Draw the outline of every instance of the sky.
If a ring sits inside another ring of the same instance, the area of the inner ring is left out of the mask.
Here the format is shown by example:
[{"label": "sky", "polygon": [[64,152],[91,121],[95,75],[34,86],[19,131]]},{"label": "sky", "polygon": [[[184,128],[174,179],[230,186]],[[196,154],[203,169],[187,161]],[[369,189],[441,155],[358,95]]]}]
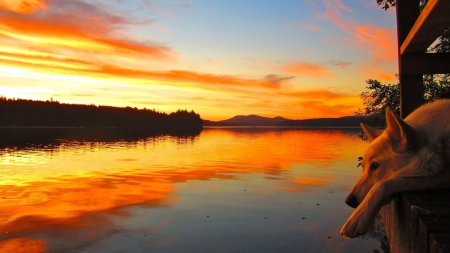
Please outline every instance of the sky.
[{"label": "sky", "polygon": [[398,71],[395,8],[384,11],[376,4],[376,0],[111,0],[0,0],[0,95],[9,98],[20,98],[38,100],[56,100],[63,103],[127,106],[151,109],[170,113],[179,109],[193,110],[207,120],[223,120],[238,115],[256,114],[267,117],[280,116],[291,119],[351,116],[363,106],[359,94],[366,90],[366,79],[376,79],[384,83],[396,83],[395,75]]}]

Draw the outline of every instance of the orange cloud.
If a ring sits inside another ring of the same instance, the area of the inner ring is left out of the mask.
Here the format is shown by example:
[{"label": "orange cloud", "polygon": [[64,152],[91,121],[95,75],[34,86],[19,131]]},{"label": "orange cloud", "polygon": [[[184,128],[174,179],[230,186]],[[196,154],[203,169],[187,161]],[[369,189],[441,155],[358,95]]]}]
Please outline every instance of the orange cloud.
[{"label": "orange cloud", "polygon": [[[63,55],[71,56],[75,53],[82,53],[92,55],[92,53],[101,54],[115,54],[112,56],[136,56],[136,54],[143,55],[160,60],[168,60],[173,59],[177,56],[172,50],[164,46],[149,42],[138,42],[118,37],[115,33],[116,26],[125,25],[130,22],[119,17],[98,17],[85,14],[80,16],[73,14],[48,14],[42,18],[41,15],[30,15],[25,17],[12,13],[3,13],[0,17],[0,22],[6,29],[3,34],[22,43],[26,48],[34,48],[38,51],[57,53]],[[91,25],[83,25],[82,19],[92,21]]]},{"label": "orange cloud", "polygon": [[339,9],[343,10],[352,12],[350,11],[352,11],[349,7],[345,5],[339,0],[334,0],[334,1],[339,8]]},{"label": "orange cloud", "polygon": [[175,61],[179,55],[171,49],[158,43],[147,41],[137,41],[122,33],[128,25],[143,25],[153,22],[146,20],[142,21],[125,18],[109,12],[99,6],[94,5],[80,1],[51,1],[45,11],[23,15],[3,10],[0,10],[0,22],[2,26],[0,33],[0,60],[4,65],[35,70],[48,73],[61,72],[77,76],[84,75],[97,75],[103,65],[124,66],[134,69],[147,65],[149,60],[171,62]]},{"label": "orange cloud", "polygon": [[356,111],[359,105],[349,99],[350,101],[347,103],[328,104],[322,101],[318,100],[307,100],[297,101],[293,103],[303,111],[307,112],[307,116],[304,118],[311,118],[311,115],[314,115],[314,118],[329,117],[339,117],[353,115]]},{"label": "orange cloud", "polygon": [[312,24],[306,24],[302,26],[305,29],[311,31],[318,32],[322,31],[322,28],[316,25]]},{"label": "orange cloud", "polygon": [[30,14],[38,10],[39,9],[45,9],[46,5],[44,0],[4,0],[0,1],[0,8],[3,9],[14,12],[22,14]]},{"label": "orange cloud", "polygon": [[[344,20],[340,12],[341,10],[348,11],[350,10],[338,0],[333,1],[323,1],[327,11],[323,13],[316,13],[316,16],[323,19],[328,20],[348,34],[351,37],[345,39],[350,43],[358,47],[369,54],[370,58],[360,66],[360,72],[367,72],[367,70],[377,73],[387,73],[388,75],[377,75],[385,80],[388,79],[390,80],[395,79],[394,73],[388,73],[392,71],[392,64],[397,64],[397,46],[396,29],[389,29],[380,27],[370,24],[360,24],[350,20]],[[390,75],[393,76],[388,78]]]},{"label": "orange cloud", "polygon": [[286,73],[298,76],[308,77],[319,78],[333,77],[334,75],[331,71],[326,68],[322,66],[300,61],[301,62],[297,62],[286,65],[283,69]]},{"label": "orange cloud", "polygon": [[346,68],[352,63],[348,62],[344,62],[335,60],[329,60],[331,61],[326,62],[335,66],[337,66],[341,68]]},{"label": "orange cloud", "polygon": [[374,77],[375,79],[383,81],[396,82],[398,81],[395,75],[391,74],[388,74],[381,72],[372,71],[371,73],[370,71],[370,75]]},{"label": "orange cloud", "polygon": [[222,90],[226,87],[233,87],[247,90],[253,88],[274,89],[278,89],[281,83],[294,78],[293,76],[268,75],[260,79],[256,79],[246,78],[229,75],[217,75],[206,73],[200,73],[189,71],[178,70],[158,71],[132,69],[108,64],[98,63],[63,56],[49,53],[42,53],[22,51],[11,53],[7,49],[3,49],[0,45],[0,63],[7,65],[43,71],[44,72],[60,72],[77,75],[92,76],[96,77],[100,76],[109,77],[120,77],[134,79],[146,79],[166,81],[170,81],[173,86],[183,86],[188,81],[191,85],[211,90]]},{"label": "orange cloud", "polygon": [[265,81],[266,81],[276,86],[280,85],[283,82],[292,79],[296,77],[290,76],[285,77],[273,74],[271,74],[264,77]]},{"label": "orange cloud", "polygon": [[[311,91],[290,91],[289,83],[296,76],[318,78],[326,78],[335,76],[327,67],[332,67],[329,63],[317,64],[300,61],[285,65],[282,69],[273,62],[255,61],[260,68],[278,69],[279,73],[275,72],[256,77],[206,73],[168,68],[161,68],[162,64],[173,63],[180,58],[172,48],[156,41],[138,40],[127,34],[127,27],[153,25],[155,20],[144,20],[131,16],[124,16],[100,5],[95,5],[80,1],[48,1],[45,10],[24,15],[6,10],[0,10],[0,23],[3,27],[0,31],[0,64],[10,76],[19,75],[20,71],[11,73],[8,67],[32,70],[34,72],[57,75],[61,74],[102,80],[111,78],[120,82],[133,83],[137,80],[141,83],[155,83],[160,81],[162,85],[180,88],[173,93],[188,91],[192,97],[207,96],[199,92],[208,92],[214,102],[199,104],[197,108],[217,109],[217,104],[224,108],[235,107],[237,112],[246,107],[252,113],[261,113],[254,108],[267,112],[289,112],[291,108],[281,108],[282,105],[292,105],[293,101],[309,99],[314,96],[318,99],[341,99],[349,95],[315,90]],[[134,94],[132,99],[123,99],[125,95],[120,94],[121,101],[116,103],[132,102],[132,105],[157,104],[163,104],[167,106],[192,106],[192,103],[176,104],[180,101],[170,101],[171,105],[167,102],[171,95],[157,95],[161,99],[147,100],[139,100],[138,95]],[[66,92],[53,83],[52,87],[48,88],[50,96],[58,95],[60,100],[85,101],[89,103],[99,103],[98,97],[93,97],[91,101],[75,98],[70,94],[86,94],[75,90]],[[10,87],[10,94],[21,93],[14,87]],[[335,62],[331,64],[344,67],[346,63]],[[210,64],[217,65],[217,62],[210,60]],[[111,91],[112,95],[118,96],[116,91]],[[251,93],[248,99],[240,99]],[[30,93],[30,97],[45,95],[35,95]],[[232,106],[229,101],[235,101]],[[146,92],[152,89],[147,87]]]},{"label": "orange cloud", "polygon": [[327,90],[306,90],[304,91],[299,91],[291,92],[287,93],[288,96],[296,98],[301,98],[308,99],[313,98],[318,99],[329,100],[348,97],[350,96],[347,94],[335,92]]},{"label": "orange cloud", "polygon": [[[54,1],[49,3],[45,12],[25,16],[4,11],[0,13],[0,22],[5,28],[0,34],[0,42],[6,45],[10,44],[19,45],[14,48],[0,47],[0,62],[7,66],[12,66],[53,73],[57,72],[79,76],[102,77],[119,77],[135,79],[145,79],[169,81],[175,86],[184,86],[186,81],[192,85],[211,90],[223,90],[225,86],[246,90],[256,87],[267,89],[277,88],[281,83],[294,78],[275,75],[268,75],[260,79],[245,78],[229,75],[218,75],[179,70],[156,71],[148,68],[148,60],[163,61],[173,61],[177,59],[177,53],[165,46],[152,42],[138,42],[121,33],[127,25],[146,23],[154,21],[136,21],[110,13],[97,6],[88,3],[76,1]],[[86,25],[87,20],[93,21]]]},{"label": "orange cloud", "polygon": [[392,30],[380,28],[370,24],[366,24],[364,25],[355,25],[350,32],[355,39],[355,44],[363,48],[371,54],[375,61],[397,61],[397,48],[396,29],[390,29]]}]

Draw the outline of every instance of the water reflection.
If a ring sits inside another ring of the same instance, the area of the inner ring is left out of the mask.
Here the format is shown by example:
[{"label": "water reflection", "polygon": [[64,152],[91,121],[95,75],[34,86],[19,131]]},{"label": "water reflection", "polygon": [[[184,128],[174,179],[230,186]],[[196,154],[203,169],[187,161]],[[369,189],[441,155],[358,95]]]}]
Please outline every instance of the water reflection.
[{"label": "water reflection", "polygon": [[212,128],[203,130],[200,135],[180,136],[168,135],[146,136],[134,139],[105,140],[59,139],[53,143],[26,145],[16,148],[1,148],[0,153],[0,230],[0,252],[16,247],[24,247],[30,252],[96,252],[188,252],[292,252],[361,252],[360,246],[367,248],[366,253],[378,247],[378,242],[367,240],[344,240],[339,237],[339,229],[352,210],[343,203],[344,196],[359,175],[355,172],[357,159],[366,144],[358,139],[358,132],[345,130],[247,129]]},{"label": "water reflection", "polygon": [[150,137],[167,136],[177,137],[181,140],[192,139],[200,134],[201,129],[187,128],[189,129],[168,128],[164,129],[156,128],[113,128],[50,128],[20,127],[0,127],[0,148],[38,148],[51,149],[61,145],[62,140],[70,140],[73,142],[107,142],[126,141],[130,142]]}]

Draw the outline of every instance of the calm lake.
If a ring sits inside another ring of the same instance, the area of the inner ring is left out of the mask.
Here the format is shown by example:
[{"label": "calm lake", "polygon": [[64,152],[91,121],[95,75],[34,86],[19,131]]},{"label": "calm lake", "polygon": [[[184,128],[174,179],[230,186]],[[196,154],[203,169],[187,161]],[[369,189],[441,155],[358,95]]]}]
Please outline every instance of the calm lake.
[{"label": "calm lake", "polygon": [[339,230],[353,210],[344,203],[345,196],[361,174],[361,168],[355,167],[367,144],[359,138],[360,130],[313,130],[266,128],[204,128],[200,133],[192,135],[166,135],[120,138],[105,140],[92,138],[52,139],[38,138],[31,143],[24,140],[19,145],[7,144],[0,146],[0,252],[244,252],[382,252],[379,231],[372,232],[377,238],[368,236],[351,240],[340,238]]}]

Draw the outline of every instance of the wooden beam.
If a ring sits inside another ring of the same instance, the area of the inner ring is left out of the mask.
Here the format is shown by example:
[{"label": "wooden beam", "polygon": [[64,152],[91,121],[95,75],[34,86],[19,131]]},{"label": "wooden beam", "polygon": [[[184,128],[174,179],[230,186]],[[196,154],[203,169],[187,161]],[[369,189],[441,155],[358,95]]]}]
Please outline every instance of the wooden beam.
[{"label": "wooden beam", "polygon": [[[398,45],[399,49],[404,42],[410,31],[420,14],[419,4],[421,0],[397,0],[396,6],[397,28]],[[400,54],[400,50],[398,53]]]},{"label": "wooden beam", "polygon": [[402,43],[400,49],[400,54],[413,53],[423,53],[443,32],[446,28],[450,26],[450,0],[429,0],[417,19],[406,38]]},{"label": "wooden beam", "polygon": [[424,103],[424,94],[423,75],[400,75],[400,117],[405,118],[412,112],[417,108]]},{"label": "wooden beam", "polygon": [[401,55],[402,75],[411,75],[434,74],[441,74],[450,73],[450,53],[423,53],[421,54],[407,54]]},{"label": "wooden beam", "polygon": [[423,78],[422,74],[418,75],[405,75],[403,72],[404,68],[400,49],[402,44],[403,44],[420,14],[419,3],[420,5],[420,0],[397,0],[396,10],[397,14],[397,26],[399,71],[400,93],[400,115],[403,119],[423,103],[423,94],[424,90],[423,85]]}]

